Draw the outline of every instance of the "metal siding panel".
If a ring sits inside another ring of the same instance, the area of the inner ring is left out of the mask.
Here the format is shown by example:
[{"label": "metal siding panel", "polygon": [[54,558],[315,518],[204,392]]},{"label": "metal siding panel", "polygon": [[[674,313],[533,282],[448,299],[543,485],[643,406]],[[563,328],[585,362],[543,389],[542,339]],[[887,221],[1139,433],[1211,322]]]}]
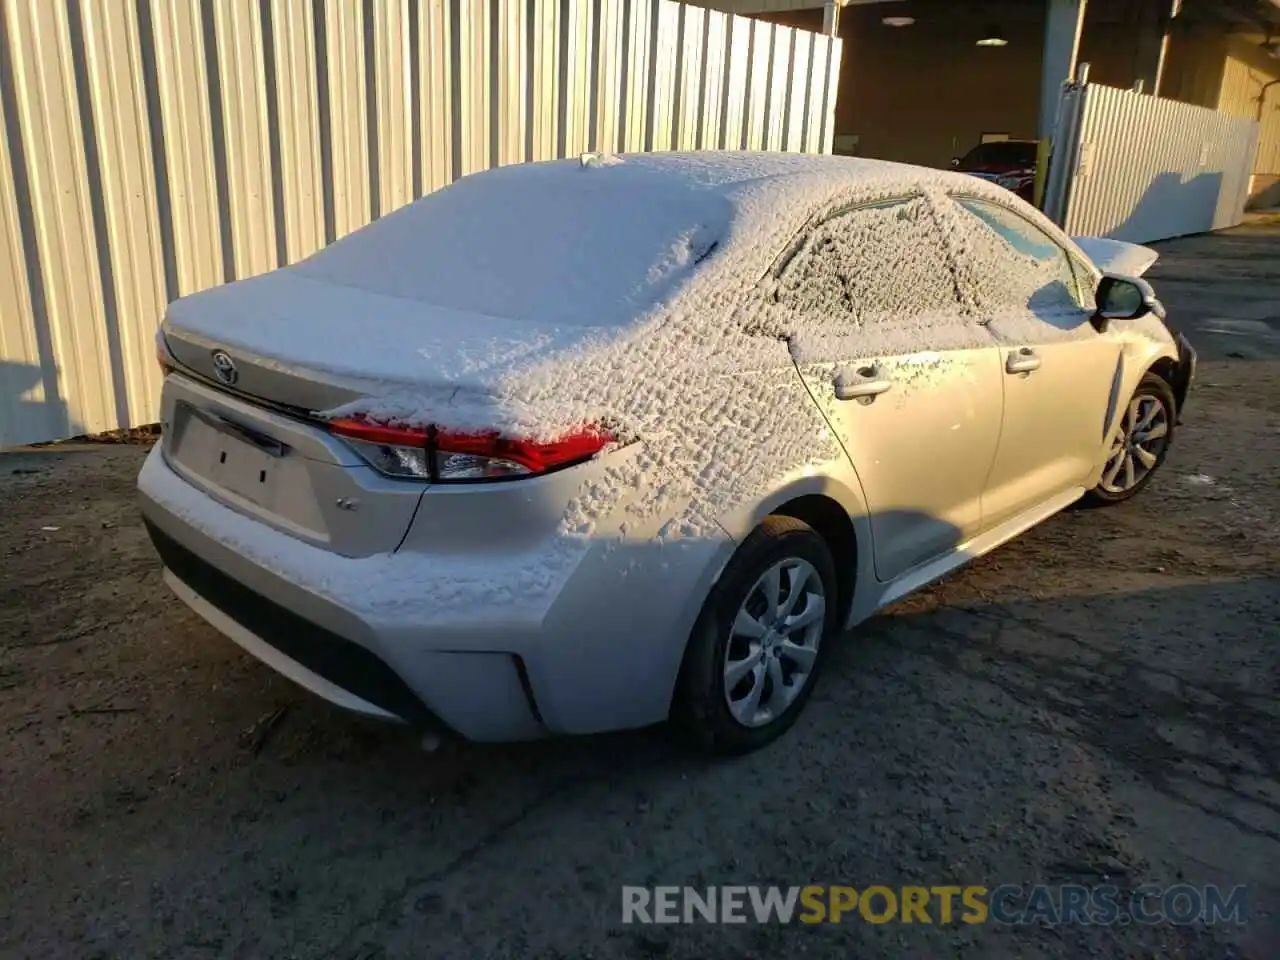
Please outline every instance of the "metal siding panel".
[{"label": "metal siding panel", "polygon": [[500,165],[522,162],[525,158],[527,128],[527,85],[526,81],[527,21],[526,4],[520,0],[503,0],[497,7],[497,36],[493,39],[497,69],[496,88],[493,93],[496,107],[497,129],[493,131],[496,142],[496,161]]},{"label": "metal siding panel", "polygon": [[812,33],[796,30],[793,34],[793,48],[791,68],[787,90],[787,110],[783,149],[792,152],[799,152],[804,150],[804,137],[809,99],[809,82],[811,74]]},{"label": "metal siding panel", "polygon": [[450,10],[448,0],[419,0],[418,36],[420,171],[419,177],[422,193],[428,193],[452,182],[452,79]]},{"label": "metal siding panel", "polygon": [[715,149],[720,145],[721,125],[728,59],[728,18],[723,12],[707,11],[705,30],[706,34],[706,56],[702,68],[702,87],[701,136],[697,145],[701,149]]},{"label": "metal siding panel", "polygon": [[1079,235],[1099,235],[1141,243],[1236,225],[1241,221],[1258,125],[1253,121],[1204,108],[1094,84],[1087,86],[1079,140],[1091,158],[1075,175],[1065,222],[1068,232]]},{"label": "metal siding panel", "polygon": [[559,38],[560,0],[532,0],[533,31],[531,36],[532,86],[528,93],[531,98],[531,160],[554,159],[558,154],[558,130]]},{"label": "metal siding panel", "polygon": [[263,213],[272,210],[272,184],[262,28],[257,0],[218,0],[213,7],[221,97],[222,119],[233,259],[237,279],[265,272],[276,266],[274,217]]},{"label": "metal siding panel", "polygon": [[214,172],[212,124],[205,66],[207,59],[198,6],[183,0],[151,0],[157,78],[164,136],[165,176],[170,185],[171,225],[179,296],[187,295],[223,282],[219,204]]},{"label": "metal siding panel", "polygon": [[750,63],[746,108],[746,131],[743,145],[745,149],[759,150],[766,148],[768,133],[768,120],[766,113],[775,31],[774,25],[758,21],[751,21],[752,51]]},{"label": "metal siding panel", "polygon": [[826,119],[825,112],[826,86],[828,71],[827,66],[830,53],[829,38],[816,34],[812,39],[810,55],[810,71],[804,94],[806,101],[806,117],[803,146],[805,152],[822,152],[822,138]]},{"label": "metal siding panel", "polygon": [[94,120],[108,251],[99,251],[109,259],[113,311],[106,319],[115,327],[118,370],[124,381],[113,385],[117,396],[117,413],[131,425],[154,422],[159,416],[160,375],[154,360],[154,336],[166,306],[164,267],[151,140],[136,6],[117,7],[109,0],[89,0],[80,4],[86,43],[86,66]]},{"label": "metal siding panel", "polygon": [[376,132],[378,172],[379,213],[383,216],[413,200],[412,86],[409,24],[411,16],[408,0],[379,0],[373,6],[374,69],[376,100]]},{"label": "metal siding panel", "polygon": [[272,0],[273,41],[276,76],[274,84],[279,130],[284,223],[280,225],[284,232],[287,258],[292,263],[318,250],[325,243],[324,184],[320,143],[320,118],[313,5],[292,0]]},{"label": "metal siding panel", "polygon": [[820,151],[828,154],[832,152],[835,129],[835,116],[843,49],[843,41],[838,39],[828,39],[828,73],[823,94],[824,107]]},{"label": "metal siding panel", "polygon": [[695,149],[698,145],[698,129],[702,86],[702,54],[705,26],[705,10],[685,5],[684,10],[683,33],[680,39],[680,75],[678,117],[675,143],[679,149]]},{"label": "metal siding panel", "polygon": [[68,429],[73,433],[107,430],[114,423],[109,356],[85,154],[82,107],[76,89],[72,59],[75,55],[66,4],[21,0],[0,8],[6,12],[18,121],[24,146],[47,314],[61,395],[67,400]]},{"label": "metal siding panel", "polygon": [[651,68],[652,96],[649,106],[651,127],[647,148],[656,151],[671,150],[673,143],[674,108],[676,96],[675,83],[676,65],[679,52],[677,46],[678,36],[679,4],[666,0],[658,0],[655,10],[654,29],[656,33],[656,44]]},{"label": "metal siding panel", "polygon": [[769,69],[769,83],[765,111],[765,142],[767,150],[776,151],[784,149],[784,139],[787,110],[787,87],[791,71],[792,44],[795,31],[791,27],[777,26],[774,31],[773,52]]},{"label": "metal siding panel", "polygon": [[[40,440],[59,435],[65,421],[56,382],[47,390],[36,329],[35,309],[29,284],[19,208],[18,188],[8,139],[0,137],[0,448]],[[6,115],[4,101],[0,97],[0,132],[6,131],[10,118]]]},{"label": "metal siding panel", "polygon": [[456,99],[454,106],[458,123],[454,126],[459,140],[454,146],[459,166],[457,172],[460,177],[490,167],[490,65],[489,48],[490,0],[466,0],[463,7],[468,15],[460,16],[455,26],[459,42],[458,75],[454,78]]},{"label": "metal siding panel", "polygon": [[596,90],[594,101],[595,121],[595,139],[591,148],[608,153],[618,152],[620,148],[620,123],[623,111],[623,75],[625,60],[625,51],[623,47],[623,30],[626,10],[623,0],[601,0],[597,13],[599,45],[596,55],[598,64]]},{"label": "metal siding panel", "polygon": [[566,46],[563,52],[565,73],[564,86],[562,90],[565,130],[564,156],[577,156],[589,149],[593,92],[591,88],[592,58],[593,5],[583,0],[572,0],[568,5],[568,19],[566,33]]},{"label": "metal siding panel", "polygon": [[751,31],[755,21],[741,17],[731,16],[728,23],[729,38],[724,117],[721,133],[721,146],[726,149],[739,149],[747,146],[745,136],[749,82],[751,71]]},{"label": "metal siding panel", "polygon": [[646,147],[645,140],[650,106],[648,99],[649,53],[649,39],[653,25],[653,0],[631,0],[629,7],[628,38],[628,48],[624,53],[627,69],[626,98],[622,139],[622,148],[626,151],[643,151]]},{"label": "metal siding panel", "polygon": [[367,130],[368,121],[363,33],[364,7],[350,0],[325,0],[324,25],[326,48],[324,52],[329,110],[329,126],[327,132],[331,161],[331,191],[335,237],[341,237],[369,223],[371,218],[370,176]]}]

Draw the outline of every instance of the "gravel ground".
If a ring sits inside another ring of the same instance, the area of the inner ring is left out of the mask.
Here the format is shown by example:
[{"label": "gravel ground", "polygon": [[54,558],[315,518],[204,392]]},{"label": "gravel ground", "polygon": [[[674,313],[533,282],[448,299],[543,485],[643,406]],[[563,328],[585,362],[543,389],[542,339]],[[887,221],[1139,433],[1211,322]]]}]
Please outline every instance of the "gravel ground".
[{"label": "gravel ground", "polygon": [[[0,766],[0,953],[7,957],[375,958],[860,956],[1273,958],[1280,935],[1280,352],[1270,354],[1280,228],[1170,244],[1160,287],[1207,356],[1194,404],[1164,472],[1136,502],[1105,511],[1069,511],[849,635],[802,719],[784,741],[745,759],[711,764],[685,756],[653,732],[504,747],[454,745],[428,756],[401,729],[359,721],[305,694],[219,636],[168,596],[134,509],[133,483],[145,446],[61,446],[0,455],[0,727],[5,731]],[[963,884],[1100,883],[1179,883],[1249,885],[1249,921],[1244,927],[843,924],[839,926],[622,926],[621,884]]]}]

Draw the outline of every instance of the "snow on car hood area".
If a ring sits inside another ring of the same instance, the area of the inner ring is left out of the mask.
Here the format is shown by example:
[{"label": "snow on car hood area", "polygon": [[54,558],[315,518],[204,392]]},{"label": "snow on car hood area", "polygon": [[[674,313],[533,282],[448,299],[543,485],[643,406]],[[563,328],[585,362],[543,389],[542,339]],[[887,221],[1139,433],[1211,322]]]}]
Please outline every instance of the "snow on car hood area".
[{"label": "snow on car hood area", "polygon": [[[603,165],[565,161],[512,167],[471,176],[373,224],[292,268],[205,293],[209,309],[174,308],[168,321],[302,368],[353,373],[372,384],[369,396],[326,414],[456,429],[496,429],[512,435],[548,440],[588,424],[602,424],[623,442],[642,441],[631,455],[605,458],[564,514],[561,542],[545,553],[451,578],[447,592],[417,590],[424,617],[448,617],[450,605],[536,603],[581,560],[593,539],[653,535],[665,542],[725,536],[716,519],[755,501],[781,479],[843,455],[794,365],[832,357],[830,316],[841,304],[786,305],[771,270],[806,223],[860,204],[918,194],[854,236],[834,227],[818,241],[843,244],[851,263],[898,271],[902,297],[915,297],[943,272],[942,289],[955,291],[954,263],[935,264],[923,249],[917,260],[885,265],[875,255],[879,230],[898,229],[901,218],[934,218],[952,246],[981,259],[991,231],[944,198],[947,188],[1007,206],[1009,193],[961,174],[851,158],[773,154],[639,154]],[[982,328],[932,323],[928,314],[914,324],[858,322],[839,335],[848,340],[838,357],[918,353],[908,390],[927,388],[946,350],[992,343]],[[1036,290],[1051,280],[1026,264],[1003,279],[1026,287],[1025,317],[1034,318]],[[441,391],[442,381],[473,389]],[[890,314],[903,304],[870,305]],[[1003,322],[1020,323],[1016,309]]]}]

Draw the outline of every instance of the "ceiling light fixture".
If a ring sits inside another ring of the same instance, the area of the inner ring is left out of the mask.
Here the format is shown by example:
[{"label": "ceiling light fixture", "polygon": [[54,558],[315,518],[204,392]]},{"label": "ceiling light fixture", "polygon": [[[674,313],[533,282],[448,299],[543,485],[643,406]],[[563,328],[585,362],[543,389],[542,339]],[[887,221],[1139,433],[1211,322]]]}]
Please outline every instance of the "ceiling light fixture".
[{"label": "ceiling light fixture", "polygon": [[1005,37],[1000,29],[997,25],[991,25],[987,29],[976,42],[976,46],[989,47],[1002,47],[1007,45],[1009,41]]},{"label": "ceiling light fixture", "polygon": [[915,23],[915,18],[908,16],[887,16],[882,18],[882,23],[887,26],[897,28],[910,26]]}]

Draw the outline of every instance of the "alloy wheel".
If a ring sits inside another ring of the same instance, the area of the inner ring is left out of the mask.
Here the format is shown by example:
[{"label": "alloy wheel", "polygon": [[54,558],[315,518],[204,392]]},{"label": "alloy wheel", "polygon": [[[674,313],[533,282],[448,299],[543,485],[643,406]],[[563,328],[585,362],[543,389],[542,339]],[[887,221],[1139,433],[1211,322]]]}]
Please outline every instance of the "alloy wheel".
[{"label": "alloy wheel", "polygon": [[780,717],[811,680],[825,623],[826,599],[822,577],[811,563],[799,558],[788,558],[774,564],[759,577],[744,599],[731,626],[724,661],[724,696],[734,720],[746,727],[761,727]]},{"label": "alloy wheel", "polygon": [[1133,489],[1156,467],[1167,444],[1169,432],[1169,411],[1161,397],[1141,393],[1131,400],[1120,429],[1112,445],[1100,483],[1101,490],[1113,494],[1121,494]]}]

